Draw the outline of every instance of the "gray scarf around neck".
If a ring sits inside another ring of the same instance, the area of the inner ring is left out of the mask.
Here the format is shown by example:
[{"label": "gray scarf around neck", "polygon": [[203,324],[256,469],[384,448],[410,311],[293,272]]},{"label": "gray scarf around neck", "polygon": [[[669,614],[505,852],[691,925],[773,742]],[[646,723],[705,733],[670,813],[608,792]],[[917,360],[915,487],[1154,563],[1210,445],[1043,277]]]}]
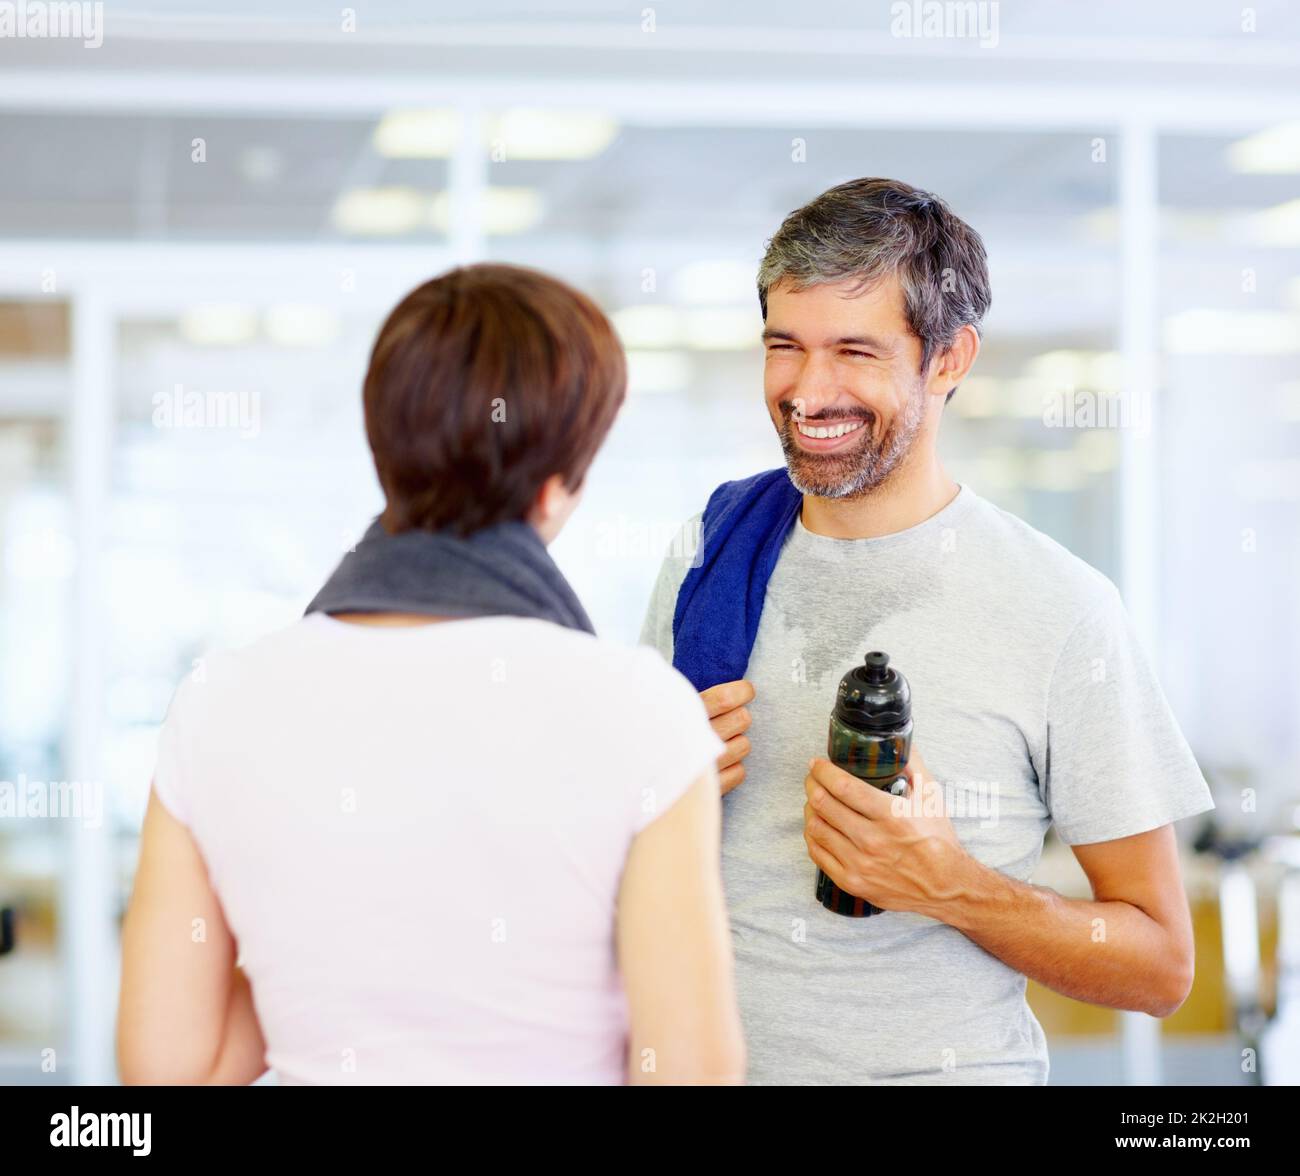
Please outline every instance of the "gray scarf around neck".
[{"label": "gray scarf around neck", "polygon": [[402,612],[465,618],[503,615],[546,620],[564,627],[594,634],[594,629],[579,600],[551,558],[536,530],[526,522],[512,521],[485,528],[463,538],[447,532],[410,530],[393,535],[386,532],[377,517],[353,550],[348,552],[304,612]]}]

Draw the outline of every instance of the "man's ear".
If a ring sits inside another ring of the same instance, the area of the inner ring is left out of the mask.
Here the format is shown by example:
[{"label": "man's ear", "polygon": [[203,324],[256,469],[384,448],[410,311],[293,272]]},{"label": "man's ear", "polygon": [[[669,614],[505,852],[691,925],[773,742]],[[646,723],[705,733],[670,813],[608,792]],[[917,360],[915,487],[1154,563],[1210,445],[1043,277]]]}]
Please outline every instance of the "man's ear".
[{"label": "man's ear", "polygon": [[937,357],[927,383],[927,391],[945,396],[963,381],[973,366],[980,350],[981,342],[979,334],[973,325],[965,324],[957,333],[948,349]]}]

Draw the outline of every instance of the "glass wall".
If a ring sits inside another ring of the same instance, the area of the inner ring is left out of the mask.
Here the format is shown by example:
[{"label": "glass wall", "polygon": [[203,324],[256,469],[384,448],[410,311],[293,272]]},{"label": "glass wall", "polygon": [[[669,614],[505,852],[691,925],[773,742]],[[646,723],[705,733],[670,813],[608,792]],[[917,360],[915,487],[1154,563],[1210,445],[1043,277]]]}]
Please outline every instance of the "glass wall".
[{"label": "glass wall", "polygon": [[[781,464],[782,456],[762,403],[761,321],[754,280],[764,246],[786,214],[827,187],[861,175],[891,175],[941,194],[983,234],[990,253],[994,299],[976,372],[951,402],[943,428],[943,453],[954,476],[1050,534],[1115,579],[1119,576],[1115,513],[1118,438],[1104,405],[1118,394],[1118,245],[1115,229],[1115,166],[1092,136],[1041,133],[897,132],[837,127],[619,127],[614,118],[587,111],[572,119],[600,149],[588,158],[561,160],[514,159],[510,137],[497,138],[488,183],[534,194],[531,222],[489,236],[490,256],[556,271],[597,296],[613,316],[628,351],[632,396],[592,474],[591,492],[554,548],[605,631],[633,641],[660,556],[680,523],[699,510],[717,483]],[[1097,428],[1061,427],[1085,398],[1103,406]],[[518,148],[537,148],[520,130]],[[1014,166],[1015,186],[998,181]]]},{"label": "glass wall", "polygon": [[11,1067],[38,1077],[40,1050],[58,1040],[63,1026],[61,987],[63,959],[58,939],[59,879],[64,862],[63,823],[57,818],[61,782],[67,779],[65,752],[71,667],[70,590],[76,555],[69,518],[67,449],[64,415],[70,385],[68,305],[52,299],[0,301],[0,652],[0,842],[0,908],[8,908],[18,947],[0,965],[0,1082]]},{"label": "glass wall", "polygon": [[125,851],[119,857],[125,881],[134,867],[135,837],[148,793],[158,727],[177,682],[197,669],[208,650],[241,645],[296,619],[325,575],[364,529],[380,501],[362,426],[359,390],[374,322],[324,306],[198,304],[167,321],[123,321],[119,335],[118,399],[106,557],[106,768]]},{"label": "glass wall", "polygon": [[1285,823],[1298,799],[1294,783],[1300,776],[1300,596],[1300,385],[1295,374],[1300,345],[1300,289],[1295,253],[1300,244],[1300,200],[1296,200],[1297,138],[1294,125],[1235,136],[1167,135],[1161,145],[1162,396],[1160,462],[1160,543],[1164,680],[1218,796],[1218,819],[1234,834],[1258,836]]},{"label": "glass wall", "polygon": [[[15,296],[0,306],[0,782],[63,780],[70,737],[90,720],[72,706],[74,580],[85,543],[97,550],[97,746],[111,846],[109,874],[59,886],[66,845],[55,821],[0,821],[0,904],[19,911],[20,950],[0,964],[0,1079],[41,1080],[41,1051],[69,1040],[68,965],[58,931],[78,924],[66,907],[108,890],[115,920],[128,894],[159,724],[175,685],[213,649],[242,643],[294,619],[380,505],[361,423],[361,382],[374,333],[400,294],[461,256],[537,265],[589,291],[612,316],[629,355],[631,390],[577,513],[552,550],[605,636],[633,643],[664,548],[717,484],[782,462],[763,404],[755,271],[765,243],[787,213],[830,185],[863,174],[891,175],[939,193],[985,237],[994,295],[977,369],[946,408],[940,448],[952,474],[1123,583],[1123,323],[1119,134],[998,125],[880,130],[825,120],[628,120],[594,101],[586,106],[521,109],[496,100],[467,120],[445,105],[342,117],[293,114],[170,116],[122,111],[97,121],[46,113],[0,127],[6,158],[50,160],[53,142],[100,162],[69,179],[65,201],[40,203],[40,170],[9,169],[0,180],[0,211],[34,271],[50,256],[93,256],[58,297]],[[1300,404],[1295,174],[1279,170],[1260,126],[1232,135],[1158,135],[1156,506],[1139,521],[1149,537],[1161,603],[1152,646],[1173,708],[1219,794],[1220,817],[1253,833],[1286,825],[1297,778],[1300,555]],[[68,438],[75,429],[69,319],[81,299],[108,320],[107,429],[93,434],[107,471],[90,535],[73,529]],[[1090,1033],[1108,1052],[1093,1077],[1115,1078],[1117,1015],[1033,989],[1033,1001],[1055,1045]],[[1198,922],[1205,989],[1167,1030],[1209,1035],[1226,1027],[1216,941]],[[1073,858],[1058,844],[1044,857],[1043,884],[1087,889]],[[1188,872],[1198,902],[1213,902],[1213,875]]]}]

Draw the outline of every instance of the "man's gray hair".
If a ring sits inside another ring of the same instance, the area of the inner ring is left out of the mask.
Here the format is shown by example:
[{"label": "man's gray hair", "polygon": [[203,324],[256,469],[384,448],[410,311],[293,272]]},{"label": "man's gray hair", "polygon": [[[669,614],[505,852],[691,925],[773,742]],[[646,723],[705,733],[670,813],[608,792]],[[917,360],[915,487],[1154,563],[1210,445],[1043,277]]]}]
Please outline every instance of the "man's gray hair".
[{"label": "man's gray hair", "polygon": [[962,327],[971,324],[978,333],[991,300],[985,248],[979,234],[957,216],[942,199],[901,182],[882,178],[861,178],[835,186],[788,215],[769,242],[758,272],[758,294],[765,321],[768,291],[780,281],[790,282],[794,289],[851,278],[858,280],[858,293],[893,273],[899,276],[909,326],[922,343],[922,373],[934,356],[944,354]]}]

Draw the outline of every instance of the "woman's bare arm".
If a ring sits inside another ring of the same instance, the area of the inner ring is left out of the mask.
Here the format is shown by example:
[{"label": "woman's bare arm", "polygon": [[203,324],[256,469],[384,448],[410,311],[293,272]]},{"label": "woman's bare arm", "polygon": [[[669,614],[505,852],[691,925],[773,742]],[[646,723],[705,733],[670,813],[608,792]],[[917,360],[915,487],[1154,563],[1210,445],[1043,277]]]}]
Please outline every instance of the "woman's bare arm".
[{"label": "woman's bare arm", "polygon": [[740,1084],[744,1079],[745,1053],[733,982],[733,960],[720,872],[720,792],[716,769],[711,768],[665,813],[648,825],[634,840],[625,867],[618,904],[618,954],[629,1005],[629,1082],[636,1084]]},{"label": "woman's bare arm", "polygon": [[132,897],[123,925],[122,975],[117,1032],[118,1073],[125,1084],[248,1084],[266,1071],[264,1042],[255,1014],[248,980],[236,966],[236,946],[208,877],[207,870],[189,831],[168,812],[151,790],[141,838],[140,858]]}]

